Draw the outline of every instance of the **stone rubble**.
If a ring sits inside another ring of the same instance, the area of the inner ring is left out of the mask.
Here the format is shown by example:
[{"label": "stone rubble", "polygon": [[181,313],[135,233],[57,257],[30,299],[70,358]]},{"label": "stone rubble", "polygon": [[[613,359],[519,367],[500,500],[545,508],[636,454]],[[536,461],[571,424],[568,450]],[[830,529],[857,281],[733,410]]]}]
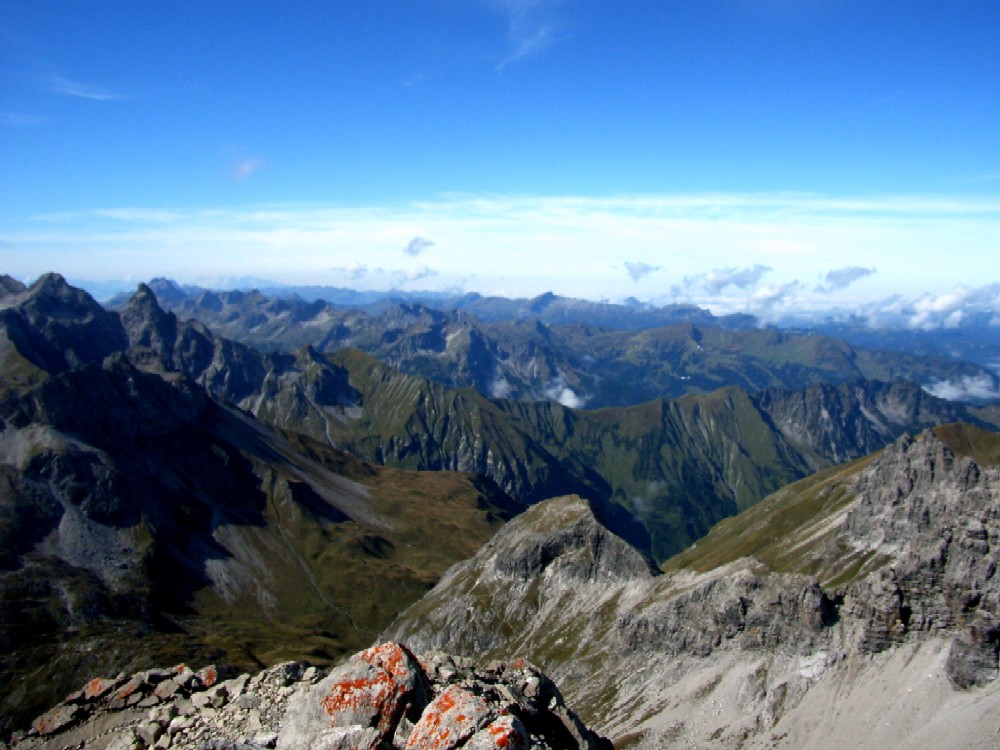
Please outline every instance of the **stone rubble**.
[{"label": "stone rubble", "polygon": [[213,666],[196,672],[184,665],[109,679],[97,678],[36,719],[29,731],[15,734],[9,749],[20,750],[319,750],[447,750],[460,747],[482,750],[560,749],[610,750],[611,744],[586,727],[565,704],[555,684],[523,659],[479,666],[467,659],[434,652],[417,657],[401,644],[389,642],[362,651],[330,672],[303,662],[282,663],[254,675],[243,674],[224,680]]}]

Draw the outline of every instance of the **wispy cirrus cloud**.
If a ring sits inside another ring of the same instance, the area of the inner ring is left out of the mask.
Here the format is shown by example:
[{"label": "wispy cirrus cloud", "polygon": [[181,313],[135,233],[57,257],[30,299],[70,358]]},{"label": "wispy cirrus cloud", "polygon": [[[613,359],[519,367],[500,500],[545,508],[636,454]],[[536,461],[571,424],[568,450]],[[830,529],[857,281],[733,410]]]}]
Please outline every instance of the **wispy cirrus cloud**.
[{"label": "wispy cirrus cloud", "polygon": [[501,72],[510,66],[540,53],[562,38],[559,31],[560,25],[557,11],[560,3],[555,0],[493,0],[493,4],[501,9],[507,17],[507,52],[496,65],[496,70]]},{"label": "wispy cirrus cloud", "polygon": [[48,120],[43,116],[27,113],[0,111],[0,126],[9,127],[32,127],[45,124]]},{"label": "wispy cirrus cloud", "polygon": [[262,159],[258,157],[248,157],[238,161],[233,165],[232,172],[233,178],[238,181],[244,181],[248,179],[261,169],[264,163]]},{"label": "wispy cirrus cloud", "polygon": [[553,31],[548,27],[542,27],[535,30],[531,35],[515,39],[513,51],[506,57],[498,63],[496,67],[498,71],[502,71],[509,66],[529,56],[536,54],[551,44],[553,40]]},{"label": "wispy cirrus cloud", "polygon": [[92,101],[101,101],[106,102],[123,100],[126,98],[123,94],[77,81],[58,74],[52,74],[46,80],[47,88],[54,93]]}]

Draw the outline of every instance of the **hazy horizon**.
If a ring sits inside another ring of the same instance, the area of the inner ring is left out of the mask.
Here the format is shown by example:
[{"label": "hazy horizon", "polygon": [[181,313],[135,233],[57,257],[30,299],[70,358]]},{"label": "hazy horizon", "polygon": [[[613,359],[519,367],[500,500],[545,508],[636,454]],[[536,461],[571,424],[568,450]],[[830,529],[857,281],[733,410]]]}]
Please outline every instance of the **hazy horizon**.
[{"label": "hazy horizon", "polygon": [[564,0],[432,0],[370,4],[305,2],[287,5],[83,3],[43,4],[9,0],[0,4],[0,150],[0,270],[26,280],[50,270],[92,284],[166,276],[187,284],[236,277],[370,290],[449,291],[529,298],[547,291],[576,298],[695,304],[716,313],[747,312],[771,320],[849,310],[923,326],[957,325],[968,315],[1000,312],[1000,69],[994,42],[1000,30],[1000,8],[989,2],[930,4],[771,0],[604,4]]}]

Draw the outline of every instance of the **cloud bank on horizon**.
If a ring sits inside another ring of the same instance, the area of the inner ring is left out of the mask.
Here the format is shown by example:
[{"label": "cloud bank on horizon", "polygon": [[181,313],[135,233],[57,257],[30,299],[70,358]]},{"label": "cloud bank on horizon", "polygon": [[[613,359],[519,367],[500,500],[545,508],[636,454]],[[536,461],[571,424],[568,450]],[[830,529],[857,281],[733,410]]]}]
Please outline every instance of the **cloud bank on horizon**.
[{"label": "cloud bank on horizon", "polygon": [[[81,280],[105,281],[127,268],[129,278],[173,277],[191,284],[209,278],[250,275],[280,283],[302,283],[377,289],[463,290],[514,297],[530,297],[548,291],[581,298],[619,300],[632,297],[655,304],[690,302],[719,313],[748,312],[769,320],[862,314],[874,324],[923,328],[956,326],[973,313],[1000,312],[997,289],[980,283],[1000,276],[1000,201],[894,197],[855,199],[792,194],[694,194],[690,195],[611,197],[449,197],[394,206],[357,207],[284,204],[189,210],[170,208],[118,208],[35,215],[1,237],[4,271],[27,280],[51,269]],[[733,257],[747,258],[746,265],[732,265]],[[878,271],[869,264],[877,256]]]}]

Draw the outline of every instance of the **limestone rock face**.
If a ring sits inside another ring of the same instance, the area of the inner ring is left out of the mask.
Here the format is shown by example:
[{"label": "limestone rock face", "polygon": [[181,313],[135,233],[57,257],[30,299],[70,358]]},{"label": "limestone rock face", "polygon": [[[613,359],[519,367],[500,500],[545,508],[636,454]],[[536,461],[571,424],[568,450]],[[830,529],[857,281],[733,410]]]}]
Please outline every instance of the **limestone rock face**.
[{"label": "limestone rock face", "polygon": [[610,750],[610,743],[587,728],[566,705],[554,682],[525,660],[478,665],[469,660],[437,652],[416,656],[403,644],[388,642],[363,650],[325,676],[315,667],[302,663],[284,663],[253,676],[245,674],[222,681],[214,666],[195,672],[183,665],[167,670],[151,670],[128,677],[93,680],[35,721],[30,732],[13,737],[16,750],[50,750],[67,747],[119,750],[147,748],[198,750],[446,750],[463,747],[485,750]]},{"label": "limestone rock face", "polygon": [[[997,575],[997,550],[1000,545],[1000,471],[958,456],[931,432],[904,438],[867,463],[830,474],[830,485],[809,485],[792,504],[770,503],[769,510],[785,527],[733,518],[724,538],[699,542],[709,557],[728,547],[737,550],[723,562],[697,568],[674,567],[656,576],[598,521],[580,498],[562,498],[538,505],[507,524],[474,558],[453,566],[434,589],[402,615],[384,634],[422,648],[440,648],[493,659],[524,652],[556,679],[587,722],[609,736],[635,747],[879,747],[983,747],[977,724],[956,718],[975,711],[1000,710],[1000,579]],[[874,723],[907,722],[895,735],[849,733],[842,727],[856,719],[835,708],[848,695],[856,715]],[[752,551],[776,543],[783,549],[757,559]],[[834,511],[808,515],[821,505]]]},{"label": "limestone rock face", "polygon": [[967,688],[997,679],[1000,644],[1000,580],[997,576],[997,551],[1000,547],[1000,471],[979,467],[972,459],[956,457],[946,445],[927,433],[915,438],[906,437],[885,451],[872,471],[861,476],[857,484],[859,501],[847,518],[840,539],[856,550],[880,555],[893,562],[849,588],[845,611],[864,620],[863,647],[875,653],[915,635],[947,633],[955,637],[948,660],[948,675],[956,686]]}]

